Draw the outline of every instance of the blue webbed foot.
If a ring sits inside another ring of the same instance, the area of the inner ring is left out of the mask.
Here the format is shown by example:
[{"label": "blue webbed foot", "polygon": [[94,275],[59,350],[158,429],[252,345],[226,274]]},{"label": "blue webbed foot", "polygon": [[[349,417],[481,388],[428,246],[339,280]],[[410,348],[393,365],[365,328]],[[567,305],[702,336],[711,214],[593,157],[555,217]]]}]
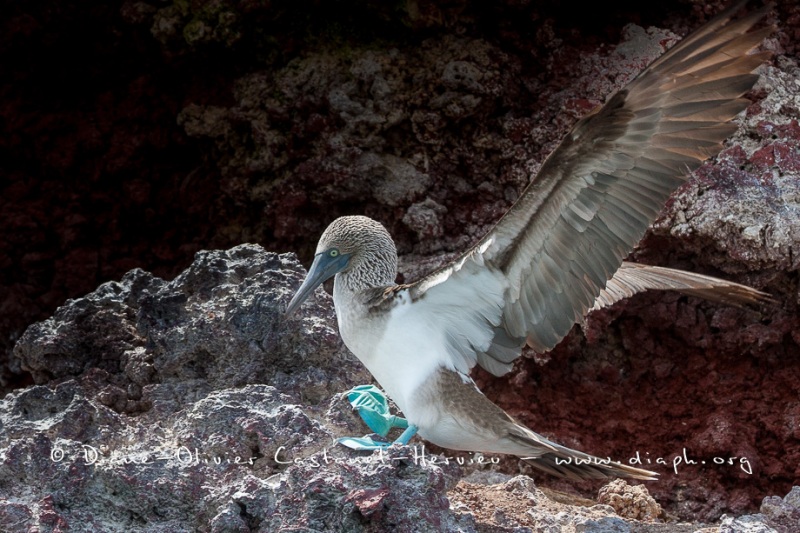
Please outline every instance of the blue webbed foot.
[{"label": "blue webbed foot", "polygon": [[395,443],[405,445],[417,433],[417,426],[409,425],[407,420],[401,417],[391,415],[386,395],[373,385],[363,385],[352,388],[347,394],[348,400],[371,430],[381,437],[386,437],[391,429],[396,428],[404,429],[404,431],[396,441],[392,442],[375,440],[370,437],[346,437],[336,440],[341,444],[355,450],[374,450],[388,447]]},{"label": "blue webbed foot", "polygon": [[356,409],[361,417],[370,429],[382,437],[386,437],[391,429],[395,427],[400,428],[408,428],[408,423],[404,418],[391,415],[389,410],[388,399],[382,391],[373,385],[364,385],[355,387],[347,392],[347,397],[354,409]]}]

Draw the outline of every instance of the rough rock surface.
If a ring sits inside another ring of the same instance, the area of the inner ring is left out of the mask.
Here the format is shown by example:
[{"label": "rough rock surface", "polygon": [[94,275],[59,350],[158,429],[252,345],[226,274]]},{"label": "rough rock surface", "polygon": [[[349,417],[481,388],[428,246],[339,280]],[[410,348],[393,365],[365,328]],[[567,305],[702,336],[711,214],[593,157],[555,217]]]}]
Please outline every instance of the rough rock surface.
[{"label": "rough rock surface", "polygon": [[[576,8],[573,2],[456,2],[361,2],[307,3],[151,2],[101,3],[94,7],[58,2],[6,3],[0,36],[0,264],[0,343],[8,354],[27,324],[48,318],[67,297],[78,297],[138,266],[169,280],[189,265],[195,250],[255,241],[309,258],[318,234],[335,215],[360,212],[382,220],[400,245],[403,277],[408,280],[454,255],[494,223],[572,123],[637,73],[648,60],[717,11],[722,2],[652,2]],[[764,46],[776,51],[728,148],[716,161],[703,167],[675,196],[633,257],[638,260],[720,275],[770,291],[780,299],[780,307],[745,312],[672,295],[643,295],[598,314],[546,357],[529,354],[508,380],[476,375],[488,395],[531,426],[564,444],[606,455],[663,461],[661,481],[647,487],[668,512],[694,521],[755,512],[766,495],[786,494],[800,477],[798,385],[800,378],[797,263],[800,90],[798,71],[800,8],[794,0],[781,0],[770,17],[777,30]],[[39,383],[50,388],[70,378],[98,390],[80,394],[122,416],[138,416],[152,408],[148,382],[214,389],[280,382],[285,372],[304,379],[281,381],[279,392],[313,405],[327,397],[327,371],[344,385],[347,372],[258,366],[265,349],[280,343],[281,325],[241,322],[245,335],[228,344],[216,316],[238,316],[208,295],[185,295],[168,283],[133,272],[122,281],[63,307],[58,322],[38,326],[42,344],[29,337],[17,350],[31,371],[23,371],[18,357],[1,366],[0,385],[5,392]],[[175,298],[162,317],[147,317],[148,296],[161,290]],[[257,311],[265,304],[228,284],[228,289]],[[118,317],[125,327],[111,330],[97,309]],[[181,314],[183,300],[210,314]],[[219,359],[202,355],[205,345],[221,351]],[[312,339],[305,356],[313,362],[318,354]],[[198,337],[184,345],[184,334],[195,327]],[[569,487],[593,496],[598,486]],[[506,472],[518,473],[516,461],[504,462]],[[320,335],[336,337],[332,325]],[[228,366],[241,353],[240,367]]]},{"label": "rough rock surface", "polygon": [[770,533],[791,533],[798,530],[800,522],[800,487],[795,486],[784,498],[773,496],[764,499],[760,508],[760,513],[738,517],[723,516],[719,528],[719,533],[755,533],[759,532]]},{"label": "rough rock surface", "polygon": [[[248,244],[226,251],[200,252],[192,266],[169,283],[141,270],[130,271],[120,282],[107,282],[88,296],[67,302],[52,318],[29,327],[14,351],[19,363],[41,383],[8,394],[0,403],[0,522],[3,532],[44,531],[279,531],[299,528],[309,531],[648,531],[688,531],[691,525],[655,523],[657,505],[642,487],[615,483],[600,491],[603,504],[565,502],[542,493],[526,475],[507,480],[490,469],[494,458],[431,453],[420,443],[365,455],[334,445],[336,437],[365,431],[339,393],[370,378],[356,360],[345,352],[335,331],[330,298],[322,290],[291,319],[283,320],[282,311],[305,272],[292,254],[278,255]],[[785,526],[798,518],[797,488],[785,498],[766,497],[759,516],[740,519]]]},{"label": "rough rock surface", "polygon": [[632,519],[643,521],[652,521],[663,515],[663,510],[642,485],[629,485],[624,479],[616,479],[601,488],[598,494],[598,503],[610,505],[621,516]]},{"label": "rough rock surface", "polygon": [[[332,323],[331,306],[315,305],[315,314],[305,318],[305,337],[289,328],[277,311],[291,296],[292,288],[300,283],[303,277],[292,269],[298,262],[289,255],[266,255],[259,246],[242,245],[226,252],[199,252],[193,264],[169,283],[139,269],[127,273],[120,282],[108,282],[86,297],[66,302],[50,319],[30,326],[15,347],[16,360],[39,384],[80,375],[90,370],[100,370],[109,383],[102,392],[100,400],[115,411],[134,414],[148,408],[149,401],[141,395],[143,388],[152,383],[182,382],[202,383],[205,388],[216,389],[268,382],[311,403],[317,403],[344,389],[355,375],[368,380],[368,374],[349,357]],[[337,348],[332,357],[330,346]]]},{"label": "rough rock surface", "polygon": [[283,320],[282,311],[305,272],[292,254],[269,254],[258,246],[242,245],[226,252],[200,252],[191,267],[169,283],[138,269],[59,309],[54,317],[29,328],[14,351],[21,365],[41,383],[8,395],[0,404],[0,527],[4,531],[237,531],[273,531],[302,526],[317,532],[358,528],[379,531],[393,523],[402,531],[415,531],[419,523],[455,531],[470,520],[450,513],[445,491],[458,471],[403,457],[397,449],[383,457],[364,457],[333,445],[335,436],[363,431],[338,393],[370,378],[357,361],[345,351],[335,331],[330,298],[322,292],[293,319]]}]

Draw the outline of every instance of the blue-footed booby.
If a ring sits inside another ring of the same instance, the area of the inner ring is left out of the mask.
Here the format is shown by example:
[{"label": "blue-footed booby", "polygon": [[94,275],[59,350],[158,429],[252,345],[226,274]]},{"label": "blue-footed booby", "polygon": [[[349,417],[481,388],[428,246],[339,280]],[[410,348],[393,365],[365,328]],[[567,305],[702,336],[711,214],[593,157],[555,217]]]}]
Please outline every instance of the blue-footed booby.
[{"label": "blue-footed booby", "polygon": [[[358,387],[349,395],[367,423],[378,433],[385,434],[391,426],[408,428],[397,442],[405,445],[416,431],[426,440],[448,449],[518,455],[547,473],[574,478],[626,477],[654,480],[653,472],[598,458],[561,446],[523,426],[482,394],[468,374],[476,364],[498,377],[510,371],[524,344],[541,353],[550,350],[590,311],[647,289],[672,289],[729,303],[758,302],[768,298],[764,293],[730,282],[677,270],[624,262],[669,197],[693,169],[722,149],[723,141],[737,129],[730,121],[750,103],[743,96],[759,78],[753,72],[769,54],[751,52],[770,32],[772,28],[752,29],[763,17],[767,8],[734,19],[742,4],[735,5],[673,47],[603,105],[575,125],[506,214],[476,245],[453,261],[413,283],[396,285],[397,253],[391,236],[380,223],[364,216],[344,216],[333,221],[320,238],[309,274],[287,307],[288,316],[324,281],[334,276],[333,299],[341,337],[403,413],[406,419],[393,418],[370,403],[381,402],[381,392]],[[344,439],[345,443],[363,450],[385,445],[368,439]],[[387,422],[382,425],[375,418],[384,416]]]}]

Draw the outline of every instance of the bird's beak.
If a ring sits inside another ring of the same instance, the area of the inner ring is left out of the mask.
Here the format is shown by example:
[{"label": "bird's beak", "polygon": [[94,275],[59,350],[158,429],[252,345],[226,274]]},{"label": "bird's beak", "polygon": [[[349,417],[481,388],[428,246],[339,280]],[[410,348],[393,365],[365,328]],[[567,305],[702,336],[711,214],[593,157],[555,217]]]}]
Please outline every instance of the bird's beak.
[{"label": "bird's beak", "polygon": [[309,270],[306,278],[289,304],[287,308],[284,316],[288,317],[293,314],[316,288],[337,273],[342,271],[347,265],[350,258],[350,254],[341,254],[336,257],[331,257],[325,252],[316,255],[312,264]]}]

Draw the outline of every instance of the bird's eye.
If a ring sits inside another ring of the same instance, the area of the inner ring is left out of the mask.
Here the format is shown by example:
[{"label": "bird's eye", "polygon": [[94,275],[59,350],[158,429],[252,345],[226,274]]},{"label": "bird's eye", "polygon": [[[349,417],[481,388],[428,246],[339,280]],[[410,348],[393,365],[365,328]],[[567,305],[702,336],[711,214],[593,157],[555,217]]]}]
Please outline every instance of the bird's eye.
[{"label": "bird's eye", "polygon": [[332,257],[336,257],[340,254],[339,253],[338,249],[331,249],[329,252],[329,256]]}]

